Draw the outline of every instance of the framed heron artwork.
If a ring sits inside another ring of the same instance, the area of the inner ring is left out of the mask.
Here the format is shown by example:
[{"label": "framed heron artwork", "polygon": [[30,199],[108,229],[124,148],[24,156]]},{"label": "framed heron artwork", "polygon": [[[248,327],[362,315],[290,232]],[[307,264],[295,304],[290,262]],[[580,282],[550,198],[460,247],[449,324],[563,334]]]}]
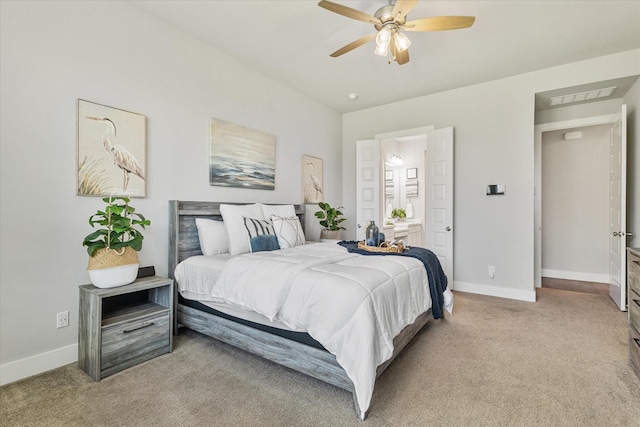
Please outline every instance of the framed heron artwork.
[{"label": "framed heron artwork", "polygon": [[276,137],[270,134],[217,119],[211,119],[210,132],[209,177],[210,186],[234,187],[252,189],[275,190],[275,167]]},{"label": "framed heron artwork", "polygon": [[323,160],[319,158],[303,155],[302,162],[302,177],[303,195],[304,203],[318,203],[323,201]]},{"label": "framed heron artwork", "polygon": [[83,196],[113,196],[146,197],[146,117],[143,115],[79,99],[77,103],[77,194]]}]

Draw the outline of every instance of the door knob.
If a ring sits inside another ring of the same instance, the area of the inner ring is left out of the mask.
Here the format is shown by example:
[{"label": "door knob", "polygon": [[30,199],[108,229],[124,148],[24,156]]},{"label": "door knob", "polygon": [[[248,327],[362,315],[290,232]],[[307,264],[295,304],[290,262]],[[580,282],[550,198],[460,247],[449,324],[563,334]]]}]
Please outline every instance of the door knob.
[{"label": "door knob", "polygon": [[446,229],[446,231],[451,231],[451,227],[447,226]]},{"label": "door knob", "polygon": [[618,237],[619,235],[619,233],[618,232],[614,232],[611,234],[615,237]]}]

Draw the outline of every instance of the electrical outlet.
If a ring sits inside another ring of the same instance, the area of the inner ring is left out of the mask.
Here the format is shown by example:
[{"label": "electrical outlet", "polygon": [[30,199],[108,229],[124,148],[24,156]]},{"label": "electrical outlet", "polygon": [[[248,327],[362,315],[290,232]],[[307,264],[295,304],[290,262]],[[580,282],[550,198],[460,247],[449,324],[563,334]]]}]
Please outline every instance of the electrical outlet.
[{"label": "electrical outlet", "polygon": [[56,322],[56,328],[61,328],[70,326],[69,325],[69,313],[68,311],[65,311],[57,313]]},{"label": "electrical outlet", "polygon": [[488,269],[488,273],[490,278],[494,278],[495,276],[495,266],[489,266]]}]

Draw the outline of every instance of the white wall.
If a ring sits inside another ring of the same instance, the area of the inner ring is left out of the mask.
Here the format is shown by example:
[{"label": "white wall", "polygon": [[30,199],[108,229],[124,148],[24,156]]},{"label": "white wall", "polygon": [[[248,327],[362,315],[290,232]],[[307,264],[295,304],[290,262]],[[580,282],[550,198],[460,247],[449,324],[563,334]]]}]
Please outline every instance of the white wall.
[{"label": "white wall", "polygon": [[[76,99],[79,98],[143,114],[147,116],[147,198],[134,200],[134,207],[151,220],[140,255],[141,265],[155,265],[158,275],[167,275],[168,207],[169,199],[288,203],[301,203],[301,158],[303,153],[324,159],[325,199],[338,202],[342,199],[341,118],[340,114],[172,28],[126,2],[0,2],[1,101],[0,142],[1,157],[0,336],[0,379],[1,383],[76,360],[78,285],[88,283],[87,255],[80,242],[91,231],[87,219],[102,203],[99,199],[75,196],[76,133]],[[208,186],[209,120],[214,117],[276,135],[276,189],[272,191],[246,190]],[[70,311],[70,327],[55,329],[56,312]]]},{"label": "white wall", "polygon": [[[351,220],[355,211],[355,141],[370,138],[376,134],[430,125],[440,128],[453,125],[455,142],[455,213],[454,217],[455,241],[455,278],[454,289],[528,300],[534,300],[534,206],[533,202],[534,180],[534,94],[539,92],[620,77],[640,74],[640,49],[616,54],[538,71],[346,114],[343,120],[343,204]],[[506,184],[506,195],[501,197],[486,197],[485,189],[486,184]],[[487,268],[490,264],[496,267],[496,276],[492,279],[488,277]],[[636,210],[632,215],[639,215],[640,211]],[[354,229],[348,231],[355,236]]]},{"label": "white wall", "polygon": [[627,191],[627,231],[633,233],[632,237],[628,238],[627,242],[630,247],[640,247],[640,79],[638,79],[623,98],[623,102],[627,105]]},{"label": "white wall", "polygon": [[598,282],[608,282],[609,272],[609,148],[611,124],[570,129],[582,132],[582,138],[573,140],[564,140],[565,129],[543,133],[542,146],[542,273],[545,277],[573,278]]}]

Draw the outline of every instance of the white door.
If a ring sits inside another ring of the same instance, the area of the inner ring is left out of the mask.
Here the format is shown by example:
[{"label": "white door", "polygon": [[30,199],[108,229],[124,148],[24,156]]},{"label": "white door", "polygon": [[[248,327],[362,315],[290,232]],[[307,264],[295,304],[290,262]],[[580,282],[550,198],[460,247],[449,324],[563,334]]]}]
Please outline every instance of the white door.
[{"label": "white door", "polygon": [[610,278],[609,295],[622,311],[626,311],[626,239],[627,235],[626,228],[626,105],[622,105],[620,120],[611,127],[610,153],[610,272]]},{"label": "white door", "polygon": [[448,279],[449,289],[453,289],[453,198],[454,194],[453,180],[454,172],[453,141],[453,127],[429,131],[427,135],[426,189],[426,210],[427,214],[426,231],[427,241],[425,246],[437,255]]},{"label": "white door", "polygon": [[381,168],[380,153],[380,141],[376,139],[374,140],[364,140],[356,142],[356,172],[357,176],[356,181],[356,219],[357,223],[356,227],[356,237],[358,241],[364,240],[366,228],[370,221],[375,221],[381,230],[382,224],[379,222],[380,218],[380,172]]}]

